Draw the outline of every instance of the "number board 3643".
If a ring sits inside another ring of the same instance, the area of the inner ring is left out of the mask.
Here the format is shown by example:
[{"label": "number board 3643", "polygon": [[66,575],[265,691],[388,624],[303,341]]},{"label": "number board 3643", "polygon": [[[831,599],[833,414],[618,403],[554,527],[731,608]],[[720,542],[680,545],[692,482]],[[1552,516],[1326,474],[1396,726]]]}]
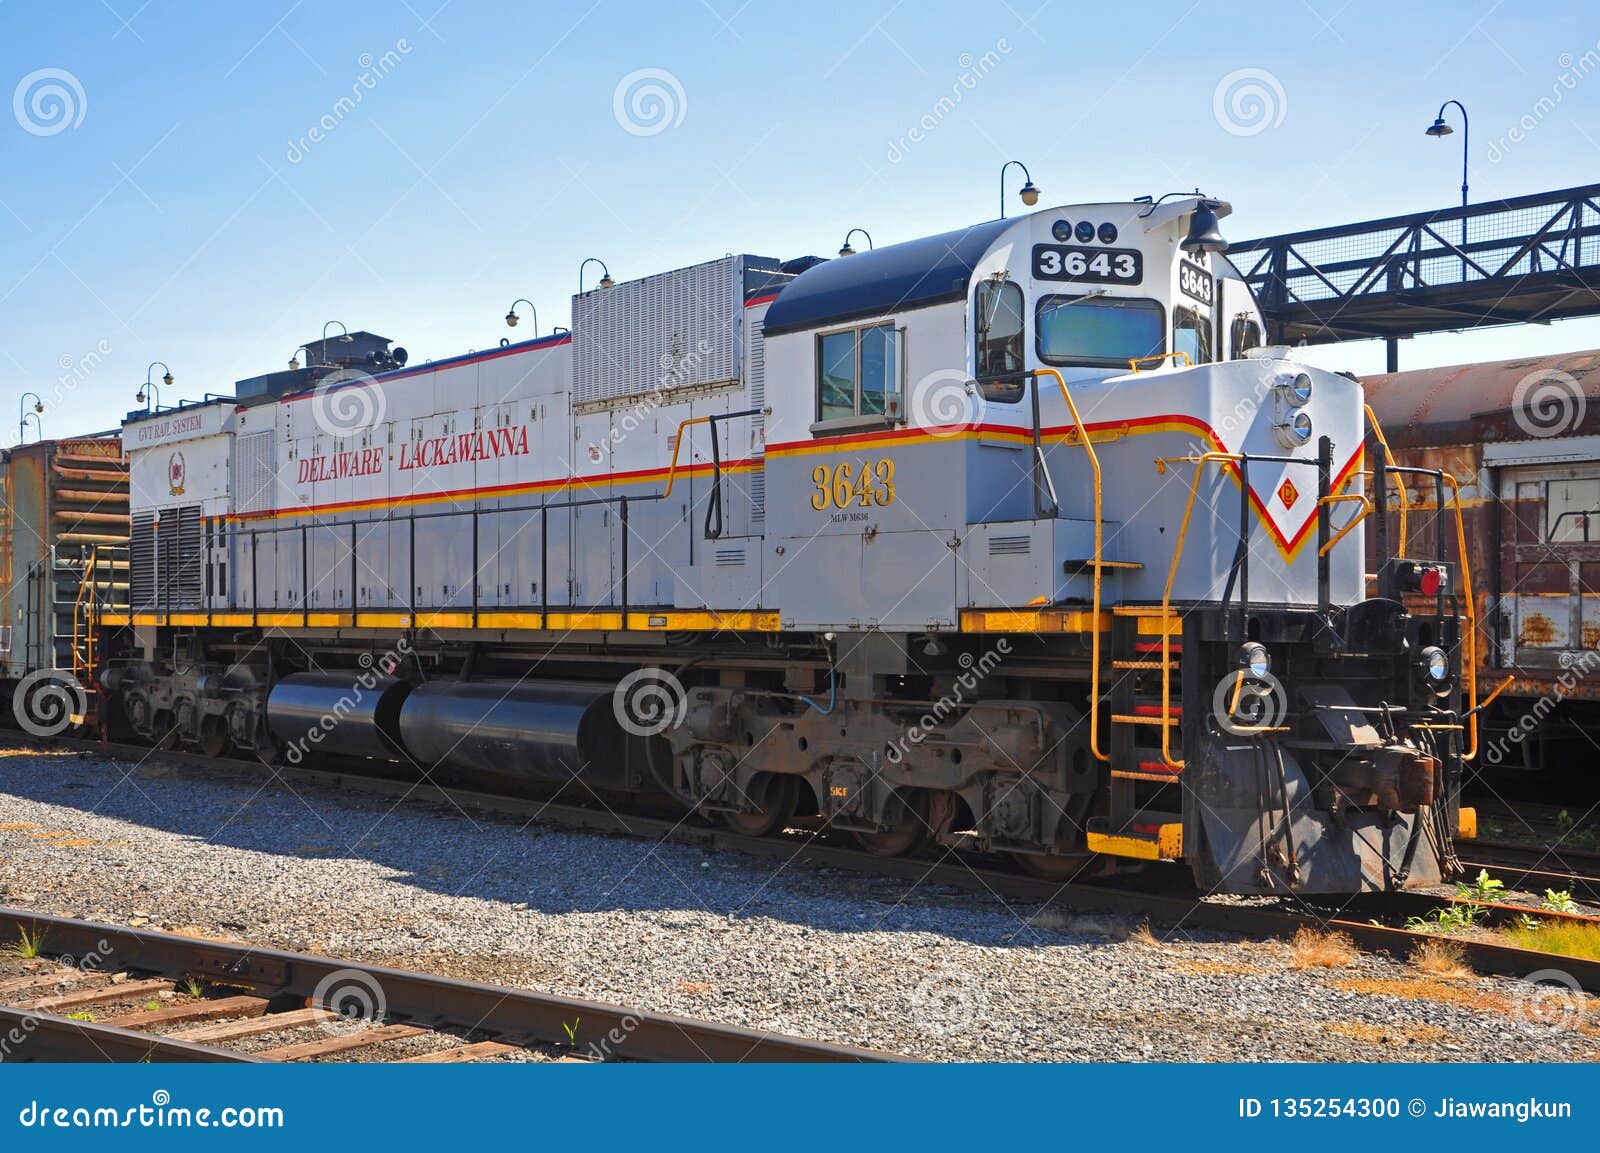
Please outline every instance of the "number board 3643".
[{"label": "number board 3643", "polygon": [[1134,285],[1142,283],[1142,254],[1137,250],[1083,247],[1037,243],[1032,249],[1032,271],[1035,279]]}]

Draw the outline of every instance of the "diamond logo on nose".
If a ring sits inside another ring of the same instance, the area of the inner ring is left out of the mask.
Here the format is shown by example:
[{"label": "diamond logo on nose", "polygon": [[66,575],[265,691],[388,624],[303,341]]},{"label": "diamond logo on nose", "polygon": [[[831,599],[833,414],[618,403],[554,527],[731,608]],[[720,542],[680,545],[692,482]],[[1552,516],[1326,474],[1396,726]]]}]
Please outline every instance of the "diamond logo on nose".
[{"label": "diamond logo on nose", "polygon": [[1298,498],[1299,494],[1291,479],[1286,478],[1278,489],[1277,494],[1286,509],[1291,508]]}]

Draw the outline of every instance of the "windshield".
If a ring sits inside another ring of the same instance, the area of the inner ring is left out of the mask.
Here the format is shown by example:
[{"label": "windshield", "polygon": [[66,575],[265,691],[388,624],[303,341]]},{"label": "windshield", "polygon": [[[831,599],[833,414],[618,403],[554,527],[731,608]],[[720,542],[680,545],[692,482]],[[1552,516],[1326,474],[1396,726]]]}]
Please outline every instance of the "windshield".
[{"label": "windshield", "polygon": [[1038,305],[1036,324],[1038,350],[1041,360],[1054,365],[1076,365],[1127,368],[1131,359],[1159,355],[1165,351],[1165,310],[1159,302],[1150,299],[1111,297],[1084,298],[1055,295],[1043,298]]}]

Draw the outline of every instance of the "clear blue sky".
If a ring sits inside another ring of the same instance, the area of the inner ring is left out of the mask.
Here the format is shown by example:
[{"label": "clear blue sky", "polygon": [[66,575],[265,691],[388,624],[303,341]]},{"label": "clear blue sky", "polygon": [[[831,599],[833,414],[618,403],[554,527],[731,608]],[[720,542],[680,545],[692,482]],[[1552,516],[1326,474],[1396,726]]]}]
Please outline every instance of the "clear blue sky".
[{"label": "clear blue sky", "polygon": [[[921,0],[794,4],[712,0],[671,3],[376,0],[367,3],[0,0],[0,97],[43,68],[68,71],[78,86],[46,75],[70,105],[0,116],[0,381],[7,406],[29,388],[53,395],[44,430],[52,436],[116,425],[153,359],[168,363],[179,380],[162,401],[230,390],[235,379],[280,367],[331,318],[395,338],[419,361],[492,345],[509,333],[500,317],[516,296],[538,304],[542,329],[566,322],[581,259],[598,255],[621,280],[739,250],[778,257],[833,252],[853,225],[885,244],[993,217],[999,164],[1019,157],[1054,204],[1199,187],[1236,205],[1224,229],[1234,238],[1449,205],[1458,198],[1461,135],[1438,141],[1422,135],[1442,100],[1459,97],[1471,111],[1473,200],[1586,183],[1600,174],[1600,68],[1581,79],[1518,145],[1499,142],[1600,40],[1593,3],[1336,1],[1127,5]],[[1600,321],[1409,341],[1402,351],[1407,367],[1600,346]],[[1243,68],[1267,70],[1281,91],[1261,132],[1228,131],[1213,109],[1219,81]],[[620,80],[648,68],[669,103],[664,124],[616,99]],[[1349,345],[1315,352],[1320,364],[1380,370],[1381,347]],[[83,379],[56,401],[57,379],[70,371]]]}]

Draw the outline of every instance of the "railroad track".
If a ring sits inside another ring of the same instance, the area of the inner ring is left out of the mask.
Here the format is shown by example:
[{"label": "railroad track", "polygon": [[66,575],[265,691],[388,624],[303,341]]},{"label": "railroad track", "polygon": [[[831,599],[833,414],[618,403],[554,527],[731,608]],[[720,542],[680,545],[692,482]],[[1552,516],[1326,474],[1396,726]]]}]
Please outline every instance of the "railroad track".
[{"label": "railroad track", "polygon": [[1569,892],[1575,900],[1600,905],[1600,854],[1551,846],[1492,840],[1473,841],[1465,850],[1472,860],[1463,862],[1471,873],[1485,868],[1512,887],[1537,891],[1552,890]]},{"label": "railroad track", "polygon": [[0,906],[0,947],[16,976],[0,977],[0,1060],[90,1060],[192,1062],[296,1062],[350,1057],[384,1059],[384,1046],[404,1041],[421,1050],[400,1060],[450,1064],[522,1056],[550,1061],[805,1062],[886,1062],[907,1058],[757,1030],[338,959],[51,916]]},{"label": "railroad track", "polygon": [[[569,827],[782,859],[793,865],[899,878],[925,886],[942,886],[1012,901],[1078,911],[1126,914],[1175,928],[1288,938],[1308,927],[1346,935],[1363,948],[1406,958],[1424,941],[1438,940],[1438,934],[1382,922],[1426,917],[1445,906],[1485,903],[1411,892],[1363,895],[1340,908],[1298,897],[1252,901],[1153,891],[1117,885],[1039,879],[948,850],[939,857],[884,857],[798,833],[755,838],[721,828],[672,819],[456,789],[324,768],[271,766],[241,759],[227,761],[228,767],[294,784],[313,785],[545,822]],[[1452,937],[1466,963],[1485,974],[1519,977],[1556,968],[1568,974],[1587,992],[1600,994],[1600,961],[1530,950],[1474,936]],[[4,734],[0,745],[70,748],[99,756],[217,771],[217,760],[200,754],[63,737],[20,739]],[[1529,912],[1552,918],[1560,915],[1516,906],[1491,906],[1491,921]],[[1571,914],[1579,922],[1600,920]]]}]

